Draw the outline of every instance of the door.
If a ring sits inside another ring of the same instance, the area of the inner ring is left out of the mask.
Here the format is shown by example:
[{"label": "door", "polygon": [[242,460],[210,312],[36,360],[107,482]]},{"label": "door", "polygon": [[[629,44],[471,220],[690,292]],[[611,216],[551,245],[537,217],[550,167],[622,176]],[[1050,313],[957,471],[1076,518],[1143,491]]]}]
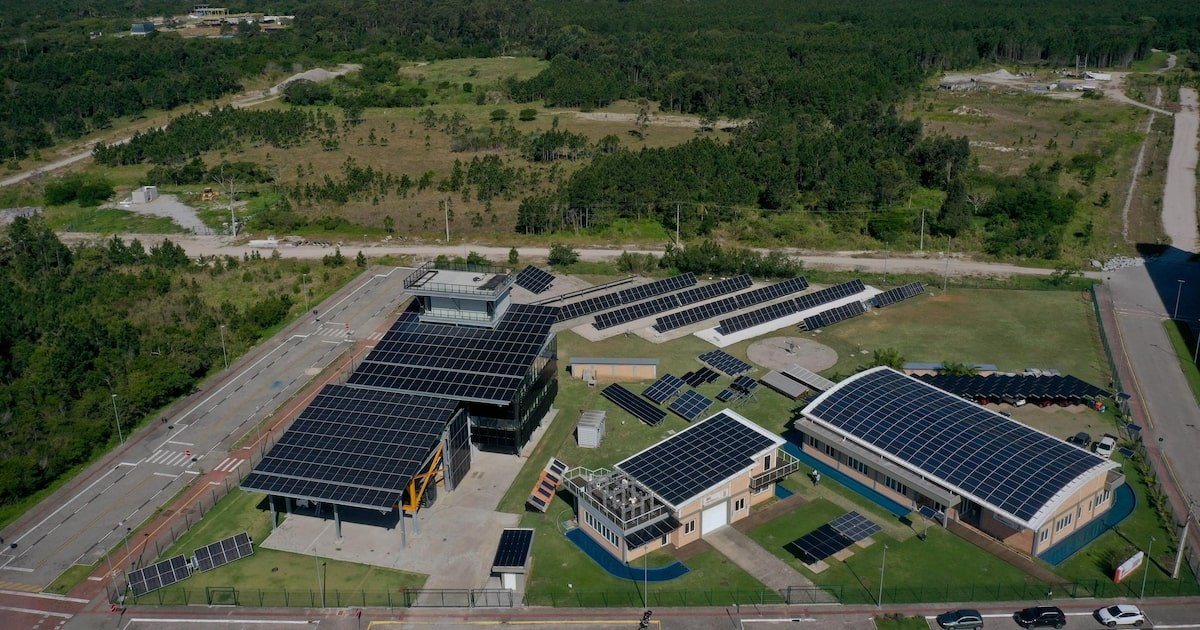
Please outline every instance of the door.
[{"label": "door", "polygon": [[702,525],[701,532],[703,536],[728,524],[728,502],[723,501],[711,507],[705,509],[702,514]]}]

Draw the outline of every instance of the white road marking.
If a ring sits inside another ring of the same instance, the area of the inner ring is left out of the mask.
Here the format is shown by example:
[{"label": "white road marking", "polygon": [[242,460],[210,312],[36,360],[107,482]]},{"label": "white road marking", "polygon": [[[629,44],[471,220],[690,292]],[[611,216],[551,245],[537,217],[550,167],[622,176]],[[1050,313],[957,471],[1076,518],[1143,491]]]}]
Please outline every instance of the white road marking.
[{"label": "white road marking", "polygon": [[6,606],[0,606],[0,610],[36,615],[52,616],[60,618],[69,619],[73,618],[73,614],[39,610]]},{"label": "white road marking", "polygon": [[90,602],[90,600],[47,593],[33,593],[0,589],[0,594],[13,595],[18,595],[28,597],[85,604]]},{"label": "white road marking", "polygon": [[[62,510],[77,499],[91,491],[92,488],[114,472],[117,469],[115,467],[106,472],[78,493],[69,499],[52,512],[46,517],[20,536],[9,542],[18,543],[33,532],[38,530],[47,522],[53,518]],[[0,568],[6,568],[10,562],[21,556],[15,556],[10,559],[5,561],[5,565],[0,565]],[[20,570],[15,568],[12,570]]]},{"label": "white road marking", "polygon": [[318,625],[320,620],[309,621],[305,620],[273,620],[251,619],[198,619],[176,618],[132,618],[126,626],[127,628],[134,623],[143,623],[164,624],[169,623],[182,624],[186,623],[205,624],[216,624],[229,625],[248,624],[311,625]]},{"label": "white road marking", "polygon": [[1192,628],[1190,629],[1200,628],[1200,624],[1176,624],[1166,625],[1156,624],[1152,626],[1154,630],[1169,629],[1179,629]]},{"label": "white road marking", "polygon": [[194,446],[194,443],[178,441],[169,441],[165,443],[186,446]]},{"label": "white road marking", "polygon": [[[0,570],[16,571],[18,572],[31,573],[35,570],[31,568],[17,567],[5,565],[6,566],[0,566]],[[14,560],[19,556],[13,556],[12,559]]]}]

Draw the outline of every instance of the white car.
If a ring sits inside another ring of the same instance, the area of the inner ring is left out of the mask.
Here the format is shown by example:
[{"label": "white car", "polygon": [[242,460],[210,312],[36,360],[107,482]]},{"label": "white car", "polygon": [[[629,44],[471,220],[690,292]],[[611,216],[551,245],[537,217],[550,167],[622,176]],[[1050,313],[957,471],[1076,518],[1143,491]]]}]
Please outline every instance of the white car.
[{"label": "white car", "polygon": [[1094,614],[1095,618],[1101,623],[1110,628],[1121,626],[1141,626],[1146,620],[1144,613],[1136,606],[1127,604],[1118,604],[1096,610]]},{"label": "white car", "polygon": [[1112,455],[1116,447],[1116,441],[1114,437],[1109,435],[1104,435],[1096,445],[1096,454],[1109,459]]}]

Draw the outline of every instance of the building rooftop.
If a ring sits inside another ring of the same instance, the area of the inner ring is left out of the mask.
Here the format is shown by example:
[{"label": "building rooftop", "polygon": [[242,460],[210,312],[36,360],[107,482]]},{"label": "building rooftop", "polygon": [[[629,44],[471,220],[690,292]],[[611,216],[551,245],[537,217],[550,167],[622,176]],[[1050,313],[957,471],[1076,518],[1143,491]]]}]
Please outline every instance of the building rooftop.
[{"label": "building rooftop", "polygon": [[482,299],[497,299],[512,285],[514,278],[506,269],[486,266],[429,262],[416,269],[405,281],[405,288],[408,293],[419,295],[448,295],[460,297],[467,296]]},{"label": "building rooftop", "polygon": [[608,365],[659,365],[659,359],[655,358],[633,358],[611,357],[573,357],[568,360],[568,365],[585,364]]}]

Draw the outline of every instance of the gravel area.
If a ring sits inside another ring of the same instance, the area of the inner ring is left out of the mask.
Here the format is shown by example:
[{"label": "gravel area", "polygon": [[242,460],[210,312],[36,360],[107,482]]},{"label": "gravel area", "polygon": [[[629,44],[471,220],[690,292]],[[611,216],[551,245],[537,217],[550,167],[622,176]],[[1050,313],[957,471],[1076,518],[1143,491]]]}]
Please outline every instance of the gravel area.
[{"label": "gravel area", "polygon": [[747,350],[748,357],[752,362],[772,370],[780,370],[797,363],[812,371],[817,372],[830,368],[838,362],[838,354],[832,348],[812,340],[799,337],[773,337],[753,343]]}]

